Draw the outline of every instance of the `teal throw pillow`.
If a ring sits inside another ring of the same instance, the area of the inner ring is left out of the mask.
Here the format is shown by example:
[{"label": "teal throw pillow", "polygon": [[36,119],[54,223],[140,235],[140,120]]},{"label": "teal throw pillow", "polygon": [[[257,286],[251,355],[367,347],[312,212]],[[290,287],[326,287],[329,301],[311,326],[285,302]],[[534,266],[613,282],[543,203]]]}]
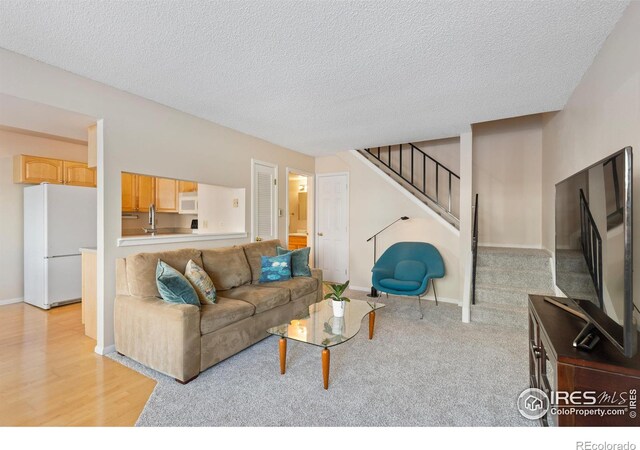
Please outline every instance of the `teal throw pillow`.
[{"label": "teal throw pillow", "polygon": [[277,246],[277,255],[283,255],[291,252],[291,261],[292,267],[291,271],[293,277],[298,277],[302,276],[307,277],[311,277],[311,271],[309,264],[310,247],[307,247],[290,251],[281,247]]},{"label": "teal throw pillow", "polygon": [[185,304],[190,304],[200,306],[200,302],[197,293],[187,278],[175,269],[159,259],[156,270],[156,283],[162,299],[170,303]]},{"label": "teal throw pillow", "polygon": [[261,256],[261,275],[259,281],[261,283],[279,281],[283,281],[291,279],[291,254],[287,253],[288,254],[273,257]]}]

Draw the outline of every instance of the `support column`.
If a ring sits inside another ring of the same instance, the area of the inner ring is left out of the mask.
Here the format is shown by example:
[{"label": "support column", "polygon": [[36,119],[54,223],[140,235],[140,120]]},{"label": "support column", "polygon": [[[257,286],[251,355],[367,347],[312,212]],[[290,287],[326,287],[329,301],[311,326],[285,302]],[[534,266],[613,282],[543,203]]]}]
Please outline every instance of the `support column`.
[{"label": "support column", "polygon": [[460,135],[460,242],[459,254],[460,264],[459,268],[460,274],[460,288],[462,304],[462,321],[466,323],[470,322],[471,283],[472,269],[472,251],[471,253],[473,226],[473,214],[472,210],[473,204],[473,141],[471,127],[470,129]]}]

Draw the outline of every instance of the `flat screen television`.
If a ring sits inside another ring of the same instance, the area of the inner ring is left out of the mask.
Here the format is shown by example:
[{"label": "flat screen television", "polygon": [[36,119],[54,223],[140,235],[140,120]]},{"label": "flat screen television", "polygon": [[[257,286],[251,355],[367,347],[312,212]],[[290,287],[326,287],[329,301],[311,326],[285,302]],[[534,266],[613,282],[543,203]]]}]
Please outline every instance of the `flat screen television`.
[{"label": "flat screen television", "polygon": [[609,340],[628,358],[637,352],[639,309],[633,298],[632,245],[632,147],[626,147],[597,163],[556,184],[555,211],[555,263],[556,285],[569,299],[568,304],[577,310],[588,323],[576,339],[573,346],[590,348],[589,342],[595,345],[600,335]]}]

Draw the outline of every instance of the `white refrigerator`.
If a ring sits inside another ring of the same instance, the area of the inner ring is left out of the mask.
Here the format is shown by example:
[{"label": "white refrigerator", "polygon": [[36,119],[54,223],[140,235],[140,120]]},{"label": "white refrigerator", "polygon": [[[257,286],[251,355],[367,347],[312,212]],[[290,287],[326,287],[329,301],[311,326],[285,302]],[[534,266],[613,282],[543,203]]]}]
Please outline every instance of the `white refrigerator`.
[{"label": "white refrigerator", "polygon": [[24,301],[44,309],[81,300],[81,257],[79,249],[83,247],[96,247],[97,237],[97,193],[95,188],[81,187],[43,183],[39,185],[24,188]]}]

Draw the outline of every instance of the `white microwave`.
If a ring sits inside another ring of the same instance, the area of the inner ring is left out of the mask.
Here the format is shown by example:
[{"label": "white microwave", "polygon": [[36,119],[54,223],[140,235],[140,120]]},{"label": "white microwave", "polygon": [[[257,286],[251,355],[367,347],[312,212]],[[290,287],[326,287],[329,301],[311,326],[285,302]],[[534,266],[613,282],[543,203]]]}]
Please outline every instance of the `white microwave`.
[{"label": "white microwave", "polygon": [[198,210],[198,199],[197,192],[188,192],[184,193],[179,193],[179,208],[178,210],[179,214],[197,214]]}]

